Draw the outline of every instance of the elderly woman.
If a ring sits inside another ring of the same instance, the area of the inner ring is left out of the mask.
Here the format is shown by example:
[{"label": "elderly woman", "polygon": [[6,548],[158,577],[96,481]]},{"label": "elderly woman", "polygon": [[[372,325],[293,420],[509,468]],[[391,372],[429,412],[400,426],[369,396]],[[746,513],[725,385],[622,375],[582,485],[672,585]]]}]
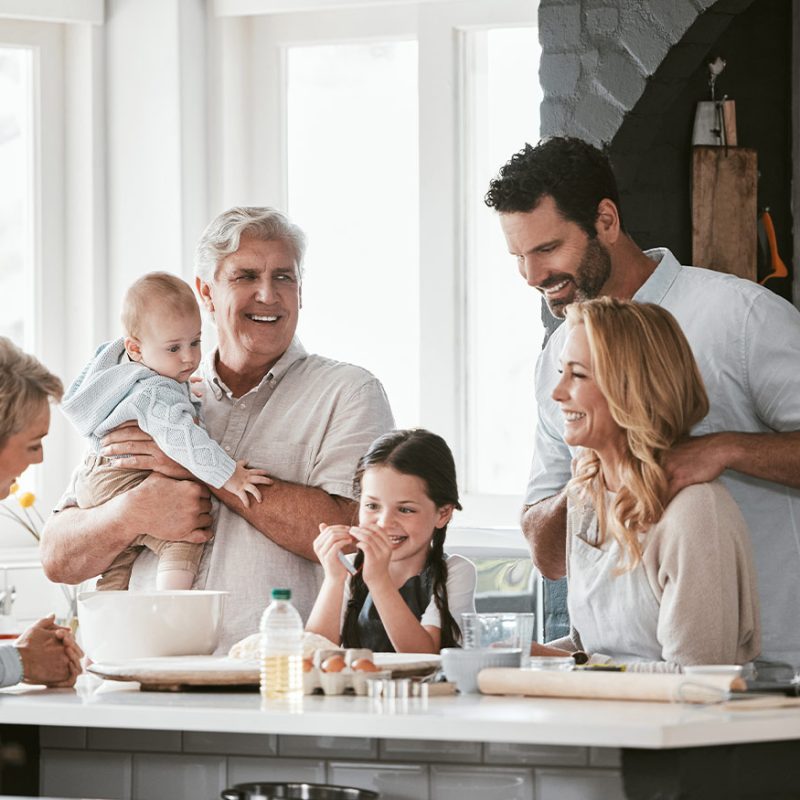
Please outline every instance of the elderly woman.
[{"label": "elderly woman", "polygon": [[[22,351],[6,338],[0,336],[0,500],[7,497],[13,484],[29,465],[43,461],[42,439],[48,434],[50,419],[50,400],[59,401],[63,390],[61,381],[47,370],[38,360]],[[52,616],[39,621],[25,632],[14,645],[0,646],[0,686],[13,685],[22,680],[56,686],[72,685],[81,670],[80,659],[82,655],[68,629],[56,626]]]},{"label": "elderly woman", "polygon": [[561,377],[552,395],[563,412],[566,443],[579,449],[568,490],[567,543],[568,604],[572,628],[570,636],[533,649],[542,655],[575,652],[579,661],[624,663],[633,671],[678,672],[686,665],[710,663],[745,663],[759,655],[760,635],[757,593],[748,530],[735,502],[720,481],[689,486],[670,498],[663,456],[707,414],[709,404],[693,354],[675,319],[662,307],[604,298],[570,305],[566,314],[568,333],[561,356]]}]

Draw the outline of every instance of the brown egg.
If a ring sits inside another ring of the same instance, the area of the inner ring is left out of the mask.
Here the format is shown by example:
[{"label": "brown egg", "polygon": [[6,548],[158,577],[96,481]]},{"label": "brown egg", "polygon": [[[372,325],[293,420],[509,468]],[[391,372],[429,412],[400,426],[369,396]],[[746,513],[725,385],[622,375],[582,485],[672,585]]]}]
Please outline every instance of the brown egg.
[{"label": "brown egg", "polygon": [[324,672],[341,672],[345,667],[345,663],[344,658],[340,655],[333,655],[324,660],[321,667]]},{"label": "brown egg", "polygon": [[354,671],[369,672],[375,672],[379,671],[379,667],[376,666],[373,661],[367,658],[359,658],[352,663],[351,667]]},{"label": "brown egg", "polygon": [[313,668],[313,664],[311,658],[303,658],[302,664],[303,672],[310,672]]}]

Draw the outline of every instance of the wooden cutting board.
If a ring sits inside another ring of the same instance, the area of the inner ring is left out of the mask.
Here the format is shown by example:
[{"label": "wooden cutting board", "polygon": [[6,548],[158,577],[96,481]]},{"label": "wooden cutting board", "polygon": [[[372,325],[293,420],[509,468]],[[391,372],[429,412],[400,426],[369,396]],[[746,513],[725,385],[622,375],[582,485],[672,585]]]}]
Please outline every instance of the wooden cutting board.
[{"label": "wooden cutting board", "polygon": [[[259,666],[256,660],[233,659],[223,656],[177,656],[133,660],[116,663],[96,663],[89,666],[88,671],[105,679],[138,682],[143,690],[158,691],[176,691],[197,687],[257,687],[259,683]],[[437,655],[419,654],[375,653],[375,664],[384,669],[390,669],[393,677],[409,677],[429,674],[438,668],[441,658]]]},{"label": "wooden cutting board", "polygon": [[748,279],[757,280],[757,155],[754,149],[735,147],[697,146],[693,148],[692,183],[693,265],[730,273]]}]

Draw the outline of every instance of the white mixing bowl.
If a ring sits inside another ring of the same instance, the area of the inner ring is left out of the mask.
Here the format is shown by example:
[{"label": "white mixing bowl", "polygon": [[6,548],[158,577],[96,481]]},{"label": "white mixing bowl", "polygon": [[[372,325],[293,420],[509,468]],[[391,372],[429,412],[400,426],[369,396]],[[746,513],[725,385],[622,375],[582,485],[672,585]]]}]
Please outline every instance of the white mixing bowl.
[{"label": "white mixing bowl", "polygon": [[139,592],[131,591],[98,591],[81,593],[78,598],[79,636],[84,650],[93,662],[114,662],[138,658],[203,654],[213,653],[219,640],[224,599],[227,592],[199,590]]}]

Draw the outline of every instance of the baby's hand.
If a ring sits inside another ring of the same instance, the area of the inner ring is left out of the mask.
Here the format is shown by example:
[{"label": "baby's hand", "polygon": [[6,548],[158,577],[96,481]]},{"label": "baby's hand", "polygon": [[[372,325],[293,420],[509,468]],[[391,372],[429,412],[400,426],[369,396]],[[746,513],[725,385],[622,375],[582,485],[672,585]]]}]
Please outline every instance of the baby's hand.
[{"label": "baby's hand", "polygon": [[313,543],[313,549],[323,567],[326,577],[343,580],[351,570],[345,567],[343,549],[353,546],[353,538],[350,534],[350,528],[346,525],[335,525],[331,526],[321,523],[319,527],[320,532]]},{"label": "baby's hand", "polygon": [[257,487],[259,485],[270,485],[275,482],[268,477],[266,471],[247,467],[245,460],[239,460],[233,475],[222,487],[226,490],[236,494],[246,508],[249,508],[250,502],[248,495],[252,495],[260,504],[262,498],[261,493]]},{"label": "baby's hand", "polygon": [[204,378],[199,375],[194,375],[189,378],[191,391],[192,395],[198,398],[203,398],[203,390],[202,385],[204,382]]}]

